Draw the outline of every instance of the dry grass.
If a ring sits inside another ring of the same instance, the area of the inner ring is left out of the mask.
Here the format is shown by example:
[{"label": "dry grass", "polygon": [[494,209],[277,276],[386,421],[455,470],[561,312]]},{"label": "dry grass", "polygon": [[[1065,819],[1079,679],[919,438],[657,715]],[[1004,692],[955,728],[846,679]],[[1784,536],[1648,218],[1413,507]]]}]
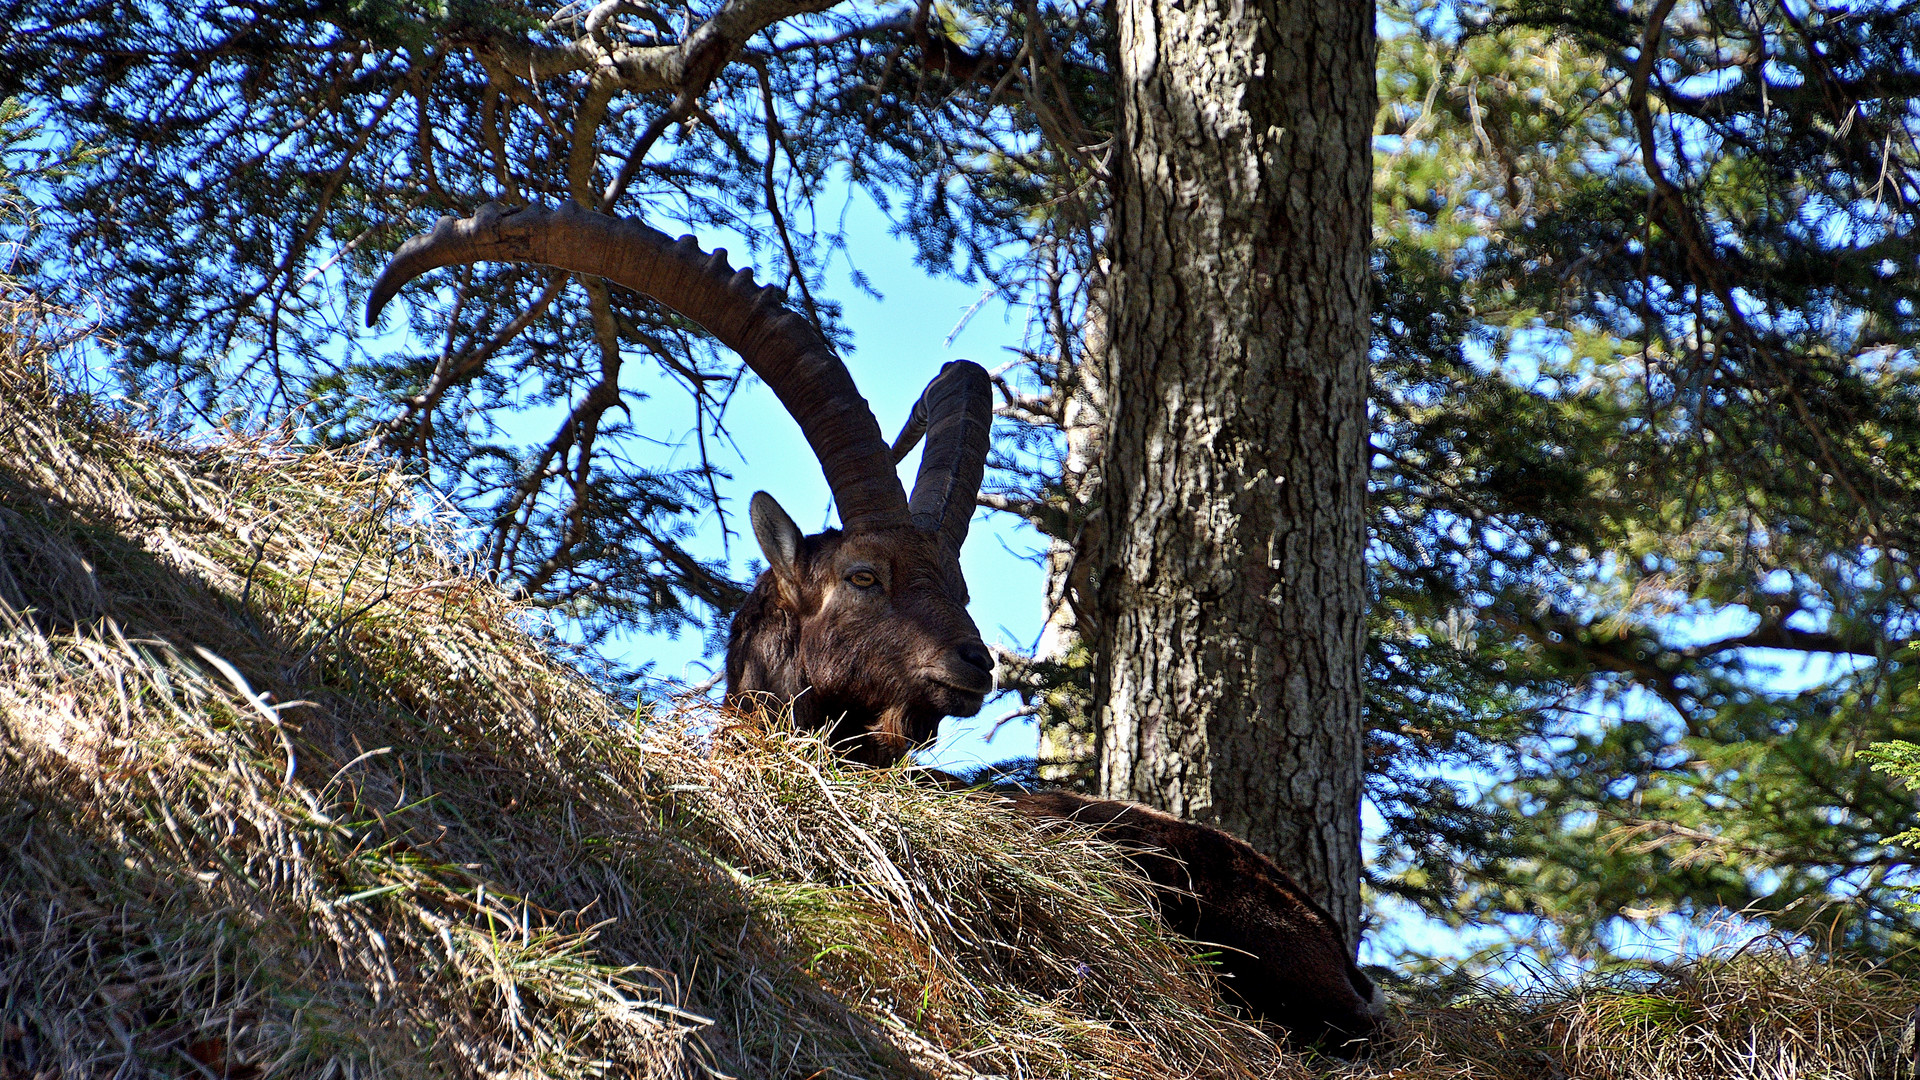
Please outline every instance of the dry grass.
[{"label": "dry grass", "polygon": [[1913,1075],[1911,1047],[1901,1064],[1901,1035],[1920,1000],[1920,985],[1849,965],[1824,962],[1776,946],[1622,972],[1573,984],[1545,983],[1529,988],[1482,986],[1454,994],[1446,1002],[1402,1002],[1396,1044],[1376,1062],[1377,1076],[1425,1080],[1905,1080]]},{"label": "dry grass", "polygon": [[[1206,973],[1150,917],[1140,885],[1086,837],[1033,832],[985,800],[920,788],[898,773],[843,769],[813,742],[691,704],[662,718],[629,716],[524,630],[525,614],[473,577],[409,485],[370,460],[239,438],[198,450],[156,442],[59,387],[16,312],[0,350],[0,1077],[530,1076],[1307,1077],[1314,1069],[1215,1009]],[[1890,1076],[1891,1034],[1916,989],[1778,956],[1676,971],[1664,981],[1523,995],[1490,991],[1402,1010],[1400,1038],[1355,1074],[1417,1078]]]}]

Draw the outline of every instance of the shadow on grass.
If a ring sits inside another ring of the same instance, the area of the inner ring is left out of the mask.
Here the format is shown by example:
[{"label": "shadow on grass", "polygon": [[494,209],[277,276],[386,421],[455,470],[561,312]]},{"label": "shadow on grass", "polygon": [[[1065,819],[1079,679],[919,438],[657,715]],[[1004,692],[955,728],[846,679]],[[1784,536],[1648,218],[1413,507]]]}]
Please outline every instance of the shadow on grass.
[{"label": "shadow on grass", "polygon": [[[493,592],[391,542],[398,489],[344,506],[310,505],[308,521],[252,520],[209,559],[208,538],[223,527],[164,464],[109,461],[103,484],[56,491],[18,463],[0,463],[0,852],[0,1053],[0,1075],[205,1075],[538,1072],[551,1075],[927,1075],[892,1033],[844,1007],[740,878],[675,832],[660,780],[619,733],[620,713],[519,633]],[[291,487],[278,513],[301,512]]]}]

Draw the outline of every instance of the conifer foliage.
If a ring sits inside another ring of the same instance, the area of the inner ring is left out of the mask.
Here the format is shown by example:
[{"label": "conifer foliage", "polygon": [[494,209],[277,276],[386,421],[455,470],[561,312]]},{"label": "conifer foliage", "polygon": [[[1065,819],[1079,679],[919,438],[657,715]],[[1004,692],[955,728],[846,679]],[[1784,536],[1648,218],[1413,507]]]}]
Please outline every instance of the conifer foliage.
[{"label": "conifer foliage", "polygon": [[[1481,753],[1506,782],[1470,811],[1415,797],[1387,832],[1399,861],[1380,867],[1382,888],[1452,901],[1458,913],[1538,915],[1578,944],[1604,948],[1611,919],[1743,910],[1846,947],[1887,953],[1915,943],[1911,917],[1889,903],[1915,864],[1885,838],[1915,820],[1913,797],[1890,786],[1855,752],[1914,725],[1920,413],[1914,351],[1920,260],[1916,222],[1920,15],[1904,4],[1387,5],[1378,228],[1382,282],[1375,375],[1374,739],[1395,780],[1411,752]],[[1453,867],[1453,851],[1476,848],[1501,857]]]}]

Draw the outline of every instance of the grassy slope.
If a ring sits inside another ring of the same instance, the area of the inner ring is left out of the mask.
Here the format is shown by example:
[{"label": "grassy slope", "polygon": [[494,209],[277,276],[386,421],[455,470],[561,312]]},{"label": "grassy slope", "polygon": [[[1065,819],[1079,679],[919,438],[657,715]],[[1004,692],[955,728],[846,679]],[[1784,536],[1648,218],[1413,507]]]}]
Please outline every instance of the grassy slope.
[{"label": "grassy slope", "polygon": [[[697,708],[639,725],[522,631],[525,615],[469,574],[406,484],[367,461],[238,439],[196,451],[157,443],[52,388],[32,351],[15,338],[0,356],[0,1077],[465,1075],[1287,1077],[1311,1070],[1214,1008],[1206,974],[1149,916],[1138,884],[1084,837],[1036,834],[980,798],[923,790],[892,774],[841,770],[812,743]],[[1406,1078],[1892,1076],[1891,1042],[1917,988],[1772,954],[1528,997],[1497,993],[1402,1009],[1400,1040],[1357,1073]]]},{"label": "grassy slope", "polygon": [[1036,837],[990,802],[917,788],[898,775],[842,770],[812,741],[763,732],[702,710],[639,726],[521,630],[525,615],[469,574],[404,482],[363,460],[237,440],[197,451],[161,445],[51,389],[20,349],[0,361],[0,846],[0,1058],[17,1070],[270,1073],[485,1073],[800,1076],[1287,1074],[1263,1036],[1220,1015],[1190,946],[1162,937],[1137,884],[1082,837]]}]

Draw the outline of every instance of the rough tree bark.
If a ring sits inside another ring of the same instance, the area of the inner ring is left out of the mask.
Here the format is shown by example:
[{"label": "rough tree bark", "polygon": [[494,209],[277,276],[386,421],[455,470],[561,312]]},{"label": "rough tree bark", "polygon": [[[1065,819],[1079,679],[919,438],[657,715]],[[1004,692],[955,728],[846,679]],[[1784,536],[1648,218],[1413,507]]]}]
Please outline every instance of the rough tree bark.
[{"label": "rough tree bark", "polygon": [[1105,385],[1110,412],[1097,569],[1099,785],[1106,792],[1229,829],[1279,861],[1330,908],[1357,943],[1362,736],[1363,556],[1372,122],[1375,110],[1373,6],[1364,0],[1115,0],[1123,113],[1115,176]]}]

